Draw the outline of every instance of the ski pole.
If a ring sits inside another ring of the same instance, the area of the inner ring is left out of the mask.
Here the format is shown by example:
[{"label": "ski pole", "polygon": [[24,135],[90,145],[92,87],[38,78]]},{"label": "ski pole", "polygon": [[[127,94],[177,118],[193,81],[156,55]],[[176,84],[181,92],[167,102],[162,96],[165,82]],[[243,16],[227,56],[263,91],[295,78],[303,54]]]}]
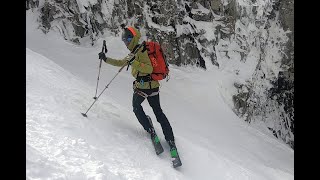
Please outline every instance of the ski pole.
[{"label": "ski pole", "polygon": [[[87,117],[86,113],[87,115],[87,113],[95,103],[102,94],[108,87],[115,78],[122,70],[128,63],[124,63],[123,65],[116,74],[110,81],[103,90],[94,101],[85,113],[80,113],[85,117]],[[134,54],[136,54],[139,49],[146,43],[144,42],[138,46],[133,53]],[[132,61],[135,57],[131,57],[133,58],[128,61]]]},{"label": "ski pole", "polygon": [[[97,97],[96,98],[98,86],[100,74],[101,66],[102,62],[102,58],[101,60],[100,58],[99,69],[98,75],[96,89],[95,96],[92,98],[94,99],[98,98]],[[102,52],[107,53],[106,41],[104,39],[103,41]]]},{"label": "ski pole", "polygon": [[102,94],[108,87],[115,78],[122,70],[127,64],[126,62],[119,70],[117,73],[106,86],[103,90],[98,96],[98,97],[95,98],[95,100],[88,109],[85,113],[80,113],[85,117],[87,117],[86,113],[87,115],[87,113],[95,103]]}]

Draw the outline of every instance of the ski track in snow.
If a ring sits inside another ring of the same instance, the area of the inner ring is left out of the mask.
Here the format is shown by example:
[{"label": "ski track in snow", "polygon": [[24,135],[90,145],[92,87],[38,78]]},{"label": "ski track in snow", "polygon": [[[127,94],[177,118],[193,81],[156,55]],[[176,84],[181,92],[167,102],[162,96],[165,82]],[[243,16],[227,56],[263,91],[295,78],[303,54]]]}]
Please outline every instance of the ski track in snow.
[{"label": "ski track in snow", "polygon": [[[162,82],[161,93],[161,101],[162,107],[169,119],[174,131],[179,152],[183,165],[177,169],[172,169],[168,146],[164,139],[160,126],[156,121],[151,109],[144,101],[144,108],[154,121],[155,127],[165,151],[161,155],[156,156],[148,135],[139,124],[132,111],[131,103],[132,93],[131,86],[132,78],[129,71],[123,70],[95,104],[88,113],[88,118],[84,118],[80,113],[86,111],[93,101],[97,75],[97,53],[102,45],[102,41],[94,48],[77,47],[60,39],[58,35],[51,34],[43,35],[32,28],[32,19],[29,13],[27,21],[26,78],[26,156],[26,171],[27,179],[53,179],[136,180],[144,179],[159,180],[186,180],[193,179],[210,180],[214,179],[269,180],[293,180],[293,151],[280,141],[249,126],[237,117],[223,99],[227,97],[221,83],[229,78],[222,75],[217,71],[203,71],[196,68],[185,68],[171,67],[171,79],[167,82]],[[119,42],[118,38],[107,37],[108,55],[119,58],[128,53]],[[98,94],[103,89],[105,84],[114,76],[118,69],[104,64],[101,70],[101,76]]]}]

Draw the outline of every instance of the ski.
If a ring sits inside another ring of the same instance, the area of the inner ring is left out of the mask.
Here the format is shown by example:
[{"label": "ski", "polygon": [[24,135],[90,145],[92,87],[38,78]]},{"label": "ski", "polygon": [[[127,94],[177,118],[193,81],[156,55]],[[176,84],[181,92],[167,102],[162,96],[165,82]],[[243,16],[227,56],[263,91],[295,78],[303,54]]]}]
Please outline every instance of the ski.
[{"label": "ski", "polygon": [[[170,153],[172,161],[172,164],[174,168],[176,168],[183,165],[180,159],[179,155],[175,146],[174,144],[174,147],[170,148]],[[155,151],[157,155],[161,154],[164,150],[160,142],[159,138],[156,134],[156,132],[154,132],[153,134],[152,132],[151,138],[153,145],[155,149]],[[147,115],[147,117],[150,123],[153,128],[154,129],[152,121],[150,117],[150,116]]]},{"label": "ski", "polygon": [[[153,145],[155,149],[155,151],[157,155],[161,154],[164,150],[160,142],[160,140],[155,131],[151,134],[151,140]],[[153,127],[152,121],[150,117],[147,114],[147,117],[152,127]]]},{"label": "ski", "polygon": [[170,153],[172,160],[172,164],[174,168],[178,167],[182,165],[179,155],[176,148],[172,148],[170,149]]},{"label": "ski", "polygon": [[153,145],[155,149],[155,151],[157,155],[161,154],[164,150],[157,135],[156,134],[153,136],[151,136],[151,138]]}]

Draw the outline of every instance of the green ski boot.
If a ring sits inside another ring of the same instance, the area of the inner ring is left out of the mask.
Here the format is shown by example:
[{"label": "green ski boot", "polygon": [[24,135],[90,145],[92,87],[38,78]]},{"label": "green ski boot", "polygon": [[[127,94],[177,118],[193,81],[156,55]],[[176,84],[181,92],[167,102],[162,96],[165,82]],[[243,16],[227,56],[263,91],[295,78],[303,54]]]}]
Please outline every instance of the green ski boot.
[{"label": "green ski boot", "polygon": [[172,163],[174,168],[178,167],[182,165],[177,149],[175,144],[174,141],[168,141],[168,143],[170,147],[170,154],[172,159]]},{"label": "green ski boot", "polygon": [[152,128],[153,129],[149,129],[149,131],[147,132],[149,132],[151,137],[152,143],[155,149],[155,151],[157,155],[161,154],[164,150],[160,142],[160,140],[156,133],[154,129]]}]

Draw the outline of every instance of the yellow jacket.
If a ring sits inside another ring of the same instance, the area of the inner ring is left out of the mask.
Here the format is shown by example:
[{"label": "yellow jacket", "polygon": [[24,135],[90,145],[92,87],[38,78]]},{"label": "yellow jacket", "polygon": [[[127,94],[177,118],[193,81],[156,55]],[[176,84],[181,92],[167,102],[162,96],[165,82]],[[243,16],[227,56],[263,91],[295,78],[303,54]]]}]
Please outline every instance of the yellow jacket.
[{"label": "yellow jacket", "polygon": [[[135,55],[135,58],[131,65],[131,73],[134,78],[137,79],[137,75],[140,76],[146,76],[151,74],[153,70],[153,68],[146,49],[143,53],[142,51],[144,48],[143,46],[139,48],[139,49]],[[149,82],[140,83],[140,82],[136,83],[136,87],[140,89],[153,89],[159,87],[160,85],[158,81],[153,80]],[[141,36],[141,34],[136,28],[132,27],[136,33],[136,34],[133,38],[128,46],[128,50],[132,51],[136,45],[138,45],[139,40]],[[106,61],[106,63],[116,66],[122,67],[123,65],[127,64],[127,59],[125,58],[121,60],[113,59],[108,57]]]}]

